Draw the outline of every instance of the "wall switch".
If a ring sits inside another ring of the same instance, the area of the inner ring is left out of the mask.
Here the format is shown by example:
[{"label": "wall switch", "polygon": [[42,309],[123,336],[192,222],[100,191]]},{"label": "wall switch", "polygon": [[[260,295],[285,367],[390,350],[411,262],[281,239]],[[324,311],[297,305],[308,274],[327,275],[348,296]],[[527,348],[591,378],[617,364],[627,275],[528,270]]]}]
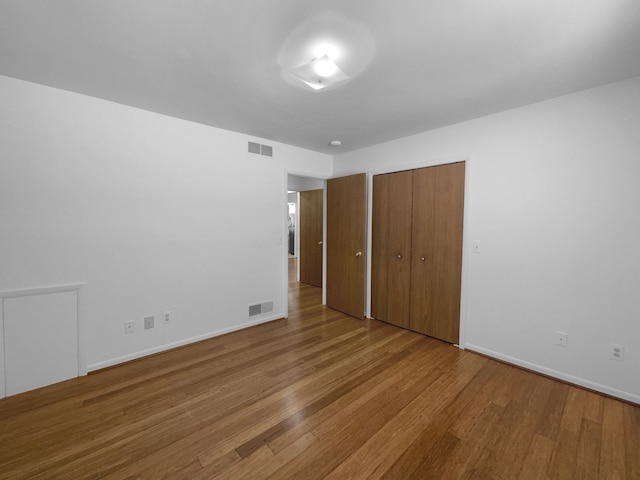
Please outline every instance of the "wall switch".
[{"label": "wall switch", "polygon": [[473,253],[480,253],[480,242],[478,241],[473,241]]},{"label": "wall switch", "polygon": [[129,334],[134,332],[135,326],[135,322],[133,321],[128,321],[124,323],[124,328],[125,334]]},{"label": "wall switch", "polygon": [[154,328],[154,316],[146,316],[148,317],[144,317],[144,327],[145,329],[149,329]]},{"label": "wall switch", "polygon": [[163,324],[169,324],[170,322],[170,311],[165,311],[163,315]]},{"label": "wall switch", "polygon": [[624,347],[623,345],[615,344],[610,344],[610,357],[611,359],[623,362],[624,360]]},{"label": "wall switch", "polygon": [[556,340],[555,344],[560,346],[567,347],[568,339],[568,334],[565,332],[557,331],[555,332],[556,336]]}]

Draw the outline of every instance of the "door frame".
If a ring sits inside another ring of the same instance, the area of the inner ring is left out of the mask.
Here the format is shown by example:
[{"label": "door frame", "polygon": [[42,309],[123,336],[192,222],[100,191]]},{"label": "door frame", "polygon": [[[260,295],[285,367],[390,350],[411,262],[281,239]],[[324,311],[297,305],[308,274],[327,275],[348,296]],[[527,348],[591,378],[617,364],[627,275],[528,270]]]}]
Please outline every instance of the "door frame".
[{"label": "door frame", "polygon": [[[293,170],[284,168],[284,189],[283,193],[285,209],[282,226],[283,238],[287,238],[288,232],[288,193],[289,189],[288,180],[289,175],[319,180],[323,182],[323,257],[322,274],[323,272],[322,287],[322,303],[326,305],[326,180],[332,176],[324,176],[298,170]],[[282,258],[283,269],[282,274],[283,281],[282,285],[283,291],[283,310],[284,318],[288,318],[289,311],[288,304],[289,299],[288,286],[288,242],[283,241]],[[298,225],[299,220],[296,223],[296,230]],[[299,279],[299,270],[298,272],[298,281]]]},{"label": "door frame", "polygon": [[470,230],[471,206],[471,156],[467,154],[447,157],[441,157],[414,163],[389,166],[367,172],[367,246],[366,273],[365,314],[367,318],[371,318],[371,265],[372,233],[373,179],[374,175],[384,174],[461,162],[465,162],[464,208],[463,223],[462,270],[460,308],[460,325],[459,342],[456,346],[464,350],[466,346],[467,314],[467,301],[468,295],[470,254],[472,250],[472,238]]}]

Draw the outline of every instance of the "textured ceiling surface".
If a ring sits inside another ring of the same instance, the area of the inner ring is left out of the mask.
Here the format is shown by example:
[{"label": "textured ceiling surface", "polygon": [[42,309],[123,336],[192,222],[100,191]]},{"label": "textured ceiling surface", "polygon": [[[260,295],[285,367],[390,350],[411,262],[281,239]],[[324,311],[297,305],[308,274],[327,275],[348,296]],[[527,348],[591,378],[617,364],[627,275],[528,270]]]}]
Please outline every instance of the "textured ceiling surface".
[{"label": "textured ceiling surface", "polygon": [[[588,88],[640,75],[640,2],[636,0],[332,0],[313,2],[307,0],[3,0],[0,4],[0,74],[93,96],[188,120],[327,153],[341,153]],[[340,46],[359,64],[357,75],[348,83],[316,92],[292,82],[279,64],[286,54],[281,50],[317,19],[335,19],[335,24],[352,25],[368,43]],[[344,145],[336,149],[327,145],[330,140],[340,139]]]}]

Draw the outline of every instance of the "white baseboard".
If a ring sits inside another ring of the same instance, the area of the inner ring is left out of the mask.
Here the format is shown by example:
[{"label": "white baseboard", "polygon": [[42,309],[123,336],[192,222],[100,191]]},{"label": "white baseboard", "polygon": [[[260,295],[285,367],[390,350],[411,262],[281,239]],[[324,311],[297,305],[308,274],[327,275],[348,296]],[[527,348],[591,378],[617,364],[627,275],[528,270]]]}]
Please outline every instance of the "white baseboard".
[{"label": "white baseboard", "polygon": [[114,366],[120,364],[179,347],[236,331],[260,324],[284,318],[281,313],[249,322],[200,335],[156,347],[100,362],[88,365],[87,369],[90,372]]},{"label": "white baseboard", "polygon": [[464,347],[468,350],[476,352],[496,359],[514,365],[533,371],[579,386],[640,405],[640,396],[581,378],[577,377],[558,371],[497,352],[475,345],[467,343]]}]

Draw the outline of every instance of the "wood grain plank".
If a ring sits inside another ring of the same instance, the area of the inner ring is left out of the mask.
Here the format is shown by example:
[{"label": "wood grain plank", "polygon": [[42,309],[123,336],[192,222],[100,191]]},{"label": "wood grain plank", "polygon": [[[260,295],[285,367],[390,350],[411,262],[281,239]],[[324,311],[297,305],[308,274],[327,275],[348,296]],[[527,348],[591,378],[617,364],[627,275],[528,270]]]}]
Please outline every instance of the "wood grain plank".
[{"label": "wood grain plank", "polygon": [[290,319],[275,321],[97,372],[91,375],[0,400],[0,480],[99,479],[171,479],[208,480],[218,478],[327,478],[331,479],[420,478],[532,479],[549,478],[640,478],[640,408],[479,356],[425,336],[374,320],[358,320],[321,305],[318,287],[297,284],[293,277]]},{"label": "wood grain plank", "polygon": [[640,409],[626,403],[623,407],[624,436],[625,454],[625,467],[627,478],[640,478]]},{"label": "wood grain plank", "polygon": [[575,471],[575,478],[588,480],[600,478],[600,462],[599,462],[601,447],[601,436],[602,430],[600,425],[586,418],[582,420],[578,442],[576,455],[577,459]]},{"label": "wood grain plank", "polygon": [[528,449],[528,453],[520,470],[518,477],[521,480],[529,480],[542,479],[547,477],[546,472],[555,446],[555,442],[544,436],[535,434],[533,439]]}]

